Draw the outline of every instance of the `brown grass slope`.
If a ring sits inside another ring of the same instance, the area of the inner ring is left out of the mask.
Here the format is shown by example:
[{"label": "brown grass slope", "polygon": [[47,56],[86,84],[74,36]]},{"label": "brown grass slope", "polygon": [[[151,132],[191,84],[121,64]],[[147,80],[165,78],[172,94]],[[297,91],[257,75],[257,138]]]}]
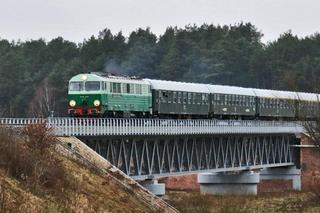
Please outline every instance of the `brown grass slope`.
[{"label": "brown grass slope", "polygon": [[21,131],[0,127],[0,212],[175,212],[175,209],[171,207],[165,202],[149,193],[128,177],[124,175],[103,159],[99,158],[95,153],[79,141],[74,138],[56,138],[51,135],[49,130],[43,125],[33,125],[28,127]]}]

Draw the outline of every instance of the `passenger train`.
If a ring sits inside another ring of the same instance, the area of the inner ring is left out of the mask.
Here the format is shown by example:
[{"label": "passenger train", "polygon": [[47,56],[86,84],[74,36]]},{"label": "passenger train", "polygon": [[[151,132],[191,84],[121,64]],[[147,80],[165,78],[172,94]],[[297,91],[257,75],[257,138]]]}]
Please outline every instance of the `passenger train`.
[{"label": "passenger train", "polygon": [[69,116],[106,117],[148,117],[171,118],[224,118],[278,120],[294,120],[299,118],[312,119],[318,116],[319,112],[319,94],[295,92],[270,90],[247,88],[232,86],[215,85],[192,83],[147,79],[139,79],[94,73],[87,73],[77,75],[71,78],[69,82],[68,95],[68,112]]}]

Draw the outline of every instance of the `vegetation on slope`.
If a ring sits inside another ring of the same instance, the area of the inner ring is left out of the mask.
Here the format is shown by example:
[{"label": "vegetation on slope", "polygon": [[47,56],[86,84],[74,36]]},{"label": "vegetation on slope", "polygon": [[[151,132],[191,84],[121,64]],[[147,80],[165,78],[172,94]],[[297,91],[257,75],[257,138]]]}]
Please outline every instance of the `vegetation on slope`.
[{"label": "vegetation on slope", "polygon": [[311,192],[297,192],[275,193],[271,193],[261,194],[257,196],[224,196],[202,195],[198,192],[192,192],[172,191],[168,193],[168,201],[183,213],[199,212],[206,213],[259,213],[282,212],[302,212],[309,213],[320,212],[320,198],[319,194]]},{"label": "vegetation on slope", "polygon": [[58,152],[56,148],[56,140],[45,127],[44,125],[31,125],[21,132],[14,131],[10,129],[0,128],[0,212],[108,212],[153,212],[157,211],[156,206],[148,205],[131,190],[122,186],[118,182],[106,175],[101,175],[98,171],[93,168],[89,168],[82,163],[76,160],[65,157]]}]

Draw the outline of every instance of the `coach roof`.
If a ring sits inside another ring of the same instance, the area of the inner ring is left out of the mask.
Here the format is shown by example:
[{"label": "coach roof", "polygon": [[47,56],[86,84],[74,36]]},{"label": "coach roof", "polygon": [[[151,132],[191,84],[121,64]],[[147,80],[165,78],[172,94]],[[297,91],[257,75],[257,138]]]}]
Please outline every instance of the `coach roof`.
[{"label": "coach roof", "polygon": [[177,91],[187,92],[202,93],[209,93],[209,89],[208,89],[207,85],[203,84],[191,83],[182,82],[170,81],[161,80],[143,79],[146,81],[150,83],[152,89],[158,90]]}]

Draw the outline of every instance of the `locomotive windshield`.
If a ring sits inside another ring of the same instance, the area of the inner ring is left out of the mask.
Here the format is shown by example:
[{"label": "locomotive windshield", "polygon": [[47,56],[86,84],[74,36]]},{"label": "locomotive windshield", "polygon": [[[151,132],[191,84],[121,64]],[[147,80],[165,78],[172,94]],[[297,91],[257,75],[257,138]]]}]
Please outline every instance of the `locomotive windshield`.
[{"label": "locomotive windshield", "polygon": [[87,81],[89,82],[85,82],[85,90],[88,91],[96,91],[100,90],[100,82],[98,81]]},{"label": "locomotive windshield", "polygon": [[82,91],[83,89],[83,82],[70,82],[69,89],[69,91]]}]

